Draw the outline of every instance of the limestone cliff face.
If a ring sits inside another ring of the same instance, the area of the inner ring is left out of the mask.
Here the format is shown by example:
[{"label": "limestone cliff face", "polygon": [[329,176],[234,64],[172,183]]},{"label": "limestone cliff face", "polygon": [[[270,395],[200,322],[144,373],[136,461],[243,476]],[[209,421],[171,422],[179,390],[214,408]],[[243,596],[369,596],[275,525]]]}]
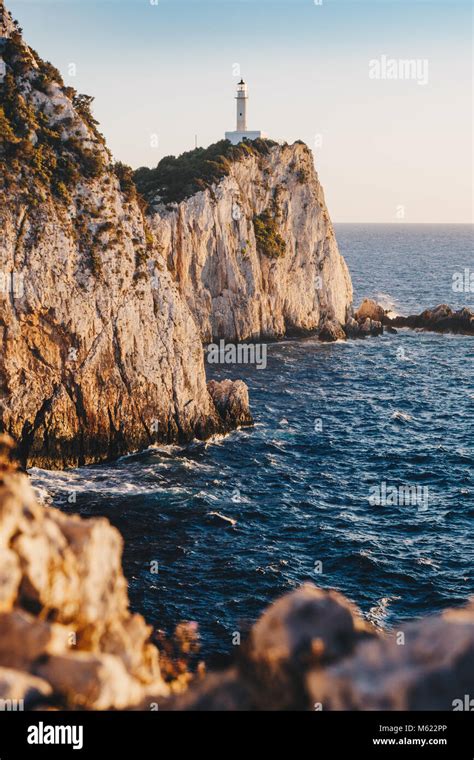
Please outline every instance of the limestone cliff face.
[{"label": "limestone cliff face", "polygon": [[345,324],[347,310],[352,300],[352,286],[347,267],[339,252],[320,183],[314,168],[313,157],[306,145],[298,142],[290,146],[271,145],[266,152],[249,151],[237,160],[230,162],[227,175],[218,183],[173,206],[155,203],[150,223],[165,257],[198,324],[205,343],[216,337],[234,340],[276,336],[318,329],[327,319]]},{"label": "limestone cliff face", "polygon": [[[24,463],[55,467],[88,463],[150,445],[154,441],[184,440],[228,429],[233,420],[222,419],[207,389],[200,333],[145,222],[129,169],[114,164],[90,112],[88,99],[63,85],[59,73],[26,45],[11,18],[0,1],[0,53],[6,65],[6,77],[0,88],[0,375],[0,428],[12,434],[19,443]],[[249,410],[239,409],[240,420],[249,421]],[[249,402],[241,388],[239,398]]]}]

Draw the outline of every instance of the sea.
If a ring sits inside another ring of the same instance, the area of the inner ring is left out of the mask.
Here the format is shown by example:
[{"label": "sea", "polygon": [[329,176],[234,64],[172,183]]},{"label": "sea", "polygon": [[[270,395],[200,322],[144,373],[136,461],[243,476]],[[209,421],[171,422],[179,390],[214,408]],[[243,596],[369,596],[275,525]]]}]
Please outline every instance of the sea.
[{"label": "sea", "polygon": [[[474,521],[474,337],[403,331],[365,340],[321,344],[314,336],[268,343],[267,367],[208,365],[209,378],[242,378],[248,384],[255,425],[209,441],[151,449],[107,464],[62,472],[30,471],[34,482],[59,508],[87,516],[106,516],[124,535],[124,571],[128,579],[131,607],[157,629],[170,634],[181,620],[198,622],[203,658],[212,664],[231,658],[234,644],[273,600],[306,582],[338,590],[356,604],[364,617],[379,628],[392,629],[401,622],[463,604],[474,591],[473,533]],[[468,273],[474,272],[473,229],[470,225],[419,224],[335,224],[337,241],[352,275],[355,303],[372,296],[394,313],[408,315],[439,304],[474,308]]]}]

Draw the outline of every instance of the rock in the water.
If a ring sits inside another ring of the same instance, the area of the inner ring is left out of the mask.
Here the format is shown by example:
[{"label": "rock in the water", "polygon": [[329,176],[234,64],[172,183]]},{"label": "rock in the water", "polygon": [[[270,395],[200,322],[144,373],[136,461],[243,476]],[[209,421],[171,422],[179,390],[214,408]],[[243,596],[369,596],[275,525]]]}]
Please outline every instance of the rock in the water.
[{"label": "rock in the water", "polygon": [[386,317],[385,311],[382,306],[370,299],[364,299],[360,307],[353,315],[349,314],[344,327],[345,332],[348,338],[363,338],[383,334]]},{"label": "rock in the water", "polygon": [[360,332],[362,336],[375,336],[381,334],[383,331],[383,326],[380,321],[376,321],[368,317],[358,323],[360,327]]},{"label": "rock in the water", "polygon": [[344,330],[340,324],[334,320],[326,320],[323,324],[319,332],[318,337],[321,342],[334,342],[338,340],[346,340],[346,334]]},{"label": "rock in the water", "polygon": [[210,380],[207,387],[218,413],[226,428],[249,425],[253,422],[249,406],[249,400],[248,389],[245,383],[241,381],[224,380],[219,382]]},{"label": "rock in the water", "polygon": [[454,333],[470,335],[474,335],[474,312],[467,308],[454,311],[446,304],[442,304],[432,309],[428,309],[417,315],[413,315],[405,317],[398,316],[390,320],[389,324],[394,327],[407,327],[413,329],[445,333]]},{"label": "rock in the water", "polygon": [[364,321],[368,318],[373,321],[383,323],[385,316],[385,310],[381,305],[376,303],[374,300],[365,298],[361,305],[354,314],[355,321]]},{"label": "rock in the water", "polygon": [[360,337],[360,324],[356,321],[354,317],[350,316],[347,320],[344,329],[347,337],[352,339]]}]

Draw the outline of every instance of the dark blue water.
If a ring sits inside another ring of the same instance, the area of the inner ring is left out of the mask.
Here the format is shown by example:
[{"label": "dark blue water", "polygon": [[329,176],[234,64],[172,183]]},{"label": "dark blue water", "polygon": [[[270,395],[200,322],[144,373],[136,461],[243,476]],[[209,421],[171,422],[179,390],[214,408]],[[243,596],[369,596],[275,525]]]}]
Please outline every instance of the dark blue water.
[{"label": "dark blue water", "polygon": [[[213,377],[242,377],[249,385],[255,427],[206,444],[144,453],[109,465],[56,474],[33,471],[36,482],[53,492],[57,505],[87,515],[106,515],[125,535],[124,569],[129,580],[132,606],[157,627],[171,630],[180,619],[199,622],[206,658],[231,651],[231,633],[244,630],[275,597],[310,579],[320,586],[337,588],[358,604],[368,618],[383,626],[462,603],[474,592],[472,533],[474,513],[474,423],[473,338],[400,331],[397,335],[330,345],[319,344],[316,339],[289,340],[269,345],[267,370],[246,366],[214,368]],[[364,295],[375,296],[403,314],[445,302],[455,306],[472,305],[473,294],[452,292],[452,273],[474,265],[471,226],[339,225],[335,231],[353,277],[356,302]],[[382,484],[428,486],[428,503],[373,506],[368,502],[371,487]],[[71,489],[77,490],[77,504],[68,504],[65,499]],[[158,562],[159,573],[151,573],[151,562]]]}]

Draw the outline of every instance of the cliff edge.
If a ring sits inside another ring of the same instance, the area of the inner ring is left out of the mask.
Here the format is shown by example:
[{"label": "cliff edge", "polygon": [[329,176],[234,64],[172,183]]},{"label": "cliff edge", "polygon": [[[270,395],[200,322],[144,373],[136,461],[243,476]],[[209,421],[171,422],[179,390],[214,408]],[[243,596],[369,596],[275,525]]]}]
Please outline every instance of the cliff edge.
[{"label": "cliff edge", "polygon": [[130,169],[113,161],[91,111],[91,99],[65,86],[58,71],[24,43],[20,29],[0,1],[0,55],[4,65],[0,93],[0,341],[0,429],[8,432],[18,441],[23,464],[51,468],[88,464],[155,444],[204,437],[251,421],[246,390],[239,389],[240,404],[237,421],[227,409],[223,420],[207,387],[201,338],[192,315],[171,274],[146,221]]},{"label": "cliff edge", "polygon": [[[184,154],[176,159],[172,157],[164,158],[155,170],[141,169],[135,173],[136,184],[149,202],[149,222],[171,270],[199,326],[204,343],[221,338],[231,341],[255,340],[318,330],[328,320],[344,325],[352,300],[352,284],[346,264],[339,251],[310,148],[301,142],[282,146],[269,140],[259,139],[235,146],[225,141]],[[180,175],[183,181],[176,187],[176,178]]]}]

